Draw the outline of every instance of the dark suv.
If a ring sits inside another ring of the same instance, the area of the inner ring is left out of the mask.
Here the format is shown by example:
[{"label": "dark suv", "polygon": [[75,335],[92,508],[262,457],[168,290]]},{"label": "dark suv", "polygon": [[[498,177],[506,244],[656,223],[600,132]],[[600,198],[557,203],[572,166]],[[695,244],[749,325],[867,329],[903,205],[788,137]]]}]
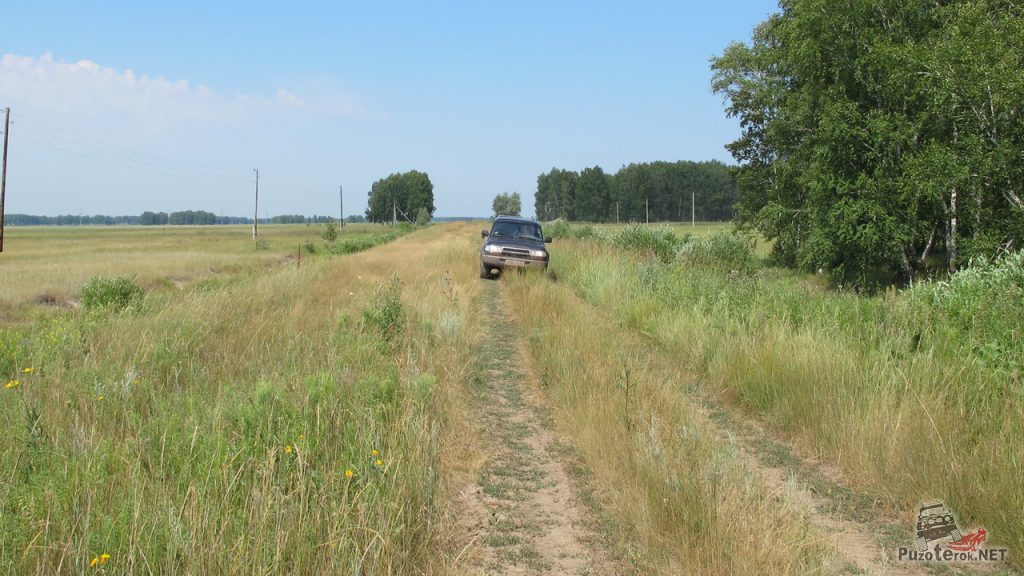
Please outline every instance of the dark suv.
[{"label": "dark suv", "polygon": [[533,220],[517,217],[499,216],[493,223],[490,231],[483,230],[481,234],[486,239],[480,251],[480,278],[488,278],[493,270],[502,270],[507,267],[527,268],[534,267],[546,269],[548,265],[549,255],[544,244],[551,242],[551,238],[542,236],[541,224]]}]

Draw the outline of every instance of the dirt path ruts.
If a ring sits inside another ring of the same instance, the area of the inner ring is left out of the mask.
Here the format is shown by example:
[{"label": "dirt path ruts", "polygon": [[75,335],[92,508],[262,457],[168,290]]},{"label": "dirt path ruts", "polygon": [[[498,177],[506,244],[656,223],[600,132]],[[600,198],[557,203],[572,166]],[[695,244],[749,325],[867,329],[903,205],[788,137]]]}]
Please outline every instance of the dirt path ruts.
[{"label": "dirt path ruts", "polygon": [[590,529],[589,511],[580,503],[556,436],[543,415],[543,399],[537,391],[529,360],[522,344],[522,330],[505,308],[499,282],[489,282],[484,295],[484,312],[488,319],[479,349],[478,372],[475,388],[479,442],[488,448],[489,457],[482,467],[477,482],[460,494],[461,522],[467,539],[458,563],[467,572],[473,574],[540,574],[597,575],[618,573]]}]

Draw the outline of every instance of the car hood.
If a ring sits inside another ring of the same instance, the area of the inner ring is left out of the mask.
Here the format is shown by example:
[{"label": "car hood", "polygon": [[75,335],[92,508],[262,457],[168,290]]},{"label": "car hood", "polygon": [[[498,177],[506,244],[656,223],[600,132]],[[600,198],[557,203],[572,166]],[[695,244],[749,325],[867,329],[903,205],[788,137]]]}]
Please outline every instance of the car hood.
[{"label": "car hood", "polygon": [[527,249],[539,249],[544,247],[544,243],[542,241],[532,240],[522,238],[502,237],[489,237],[485,243],[486,244],[497,245],[505,247],[513,247]]}]

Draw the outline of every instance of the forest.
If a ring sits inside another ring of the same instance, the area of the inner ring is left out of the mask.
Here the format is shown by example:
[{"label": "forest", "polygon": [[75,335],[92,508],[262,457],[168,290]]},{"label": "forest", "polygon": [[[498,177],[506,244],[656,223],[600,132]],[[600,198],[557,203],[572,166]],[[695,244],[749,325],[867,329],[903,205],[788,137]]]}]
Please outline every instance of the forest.
[{"label": "forest", "polygon": [[733,205],[736,201],[737,187],[731,168],[718,161],[698,162],[687,161],[659,162],[624,165],[616,174],[606,174],[600,166],[586,168],[579,172],[555,168],[545,174],[538,175],[535,197],[536,217],[541,220],[563,219],[573,221],[608,222],[687,221],[694,217],[700,221],[725,221],[733,218]]}]

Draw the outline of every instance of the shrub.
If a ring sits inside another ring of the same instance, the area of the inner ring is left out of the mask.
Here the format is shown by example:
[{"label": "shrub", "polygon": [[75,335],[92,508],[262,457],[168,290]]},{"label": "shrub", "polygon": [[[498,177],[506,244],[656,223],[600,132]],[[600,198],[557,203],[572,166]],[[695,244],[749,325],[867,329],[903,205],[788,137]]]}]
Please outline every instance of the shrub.
[{"label": "shrub", "polygon": [[570,237],[572,231],[570,225],[565,220],[560,219],[547,223],[544,228],[546,233],[553,238],[566,238]]},{"label": "shrub", "polygon": [[388,282],[378,287],[369,305],[363,312],[363,326],[376,331],[386,340],[390,340],[404,330],[404,317],[401,300],[402,282],[397,276],[392,276]]},{"label": "shrub", "polygon": [[989,364],[1011,373],[1024,363],[1024,336],[1019,328],[1024,324],[1024,252],[1015,252],[996,259],[977,258],[947,281],[925,282],[917,284],[906,291],[905,311],[911,312],[917,333],[924,337],[942,338],[969,343],[973,353]]},{"label": "shrub", "polygon": [[83,306],[88,310],[96,310],[100,309],[114,312],[121,311],[142,298],[144,291],[134,278],[122,276],[95,276],[83,286],[81,294]]},{"label": "shrub", "polygon": [[334,222],[328,222],[325,226],[321,236],[325,242],[332,243],[337,239],[338,235],[338,225]]},{"label": "shrub", "polygon": [[681,241],[670,228],[662,227],[655,227],[639,224],[634,224],[627,227],[612,237],[612,243],[621,248],[639,252],[652,253],[664,262],[670,262],[674,258]]},{"label": "shrub", "polygon": [[431,216],[429,212],[426,207],[421,207],[417,215],[416,220],[416,226],[425,226],[431,222]]},{"label": "shrub", "polygon": [[750,235],[737,232],[723,232],[713,233],[704,237],[695,238],[687,236],[677,252],[676,260],[683,264],[699,267],[716,269],[728,272],[738,272],[751,275],[757,268],[757,259],[755,255],[756,240]]}]

